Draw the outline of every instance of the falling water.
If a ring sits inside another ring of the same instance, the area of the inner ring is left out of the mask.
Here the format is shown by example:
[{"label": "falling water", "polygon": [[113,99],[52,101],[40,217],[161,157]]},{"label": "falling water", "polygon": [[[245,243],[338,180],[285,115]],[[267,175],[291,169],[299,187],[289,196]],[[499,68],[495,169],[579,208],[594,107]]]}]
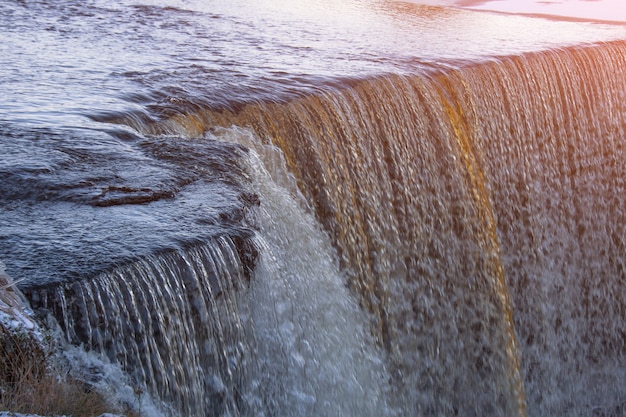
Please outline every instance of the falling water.
[{"label": "falling water", "polygon": [[394,383],[404,403],[427,414],[513,414],[528,402],[529,415],[579,414],[618,409],[624,401],[619,389],[624,378],[622,360],[626,324],[621,319],[625,307],[619,296],[623,283],[623,173],[624,101],[624,44],[610,44],[524,55],[427,77],[387,77],[359,82],[349,87],[283,104],[252,105],[236,113],[227,112],[194,114],[208,123],[251,125],[261,138],[282,148],[303,192],[338,249],[342,266],[363,307],[375,315],[374,333],[389,354]]},{"label": "falling water", "polygon": [[[468,90],[486,90],[487,94],[474,94],[477,135],[483,149],[486,169],[489,174],[503,257],[516,317],[515,327],[522,350],[523,368],[530,415],[619,415],[623,412],[625,397],[621,388],[625,384],[624,352],[626,331],[624,293],[625,180],[624,163],[626,117],[624,71],[626,56],[623,43],[516,58],[493,64],[467,78]],[[497,124],[488,119],[504,113]]]},{"label": "falling water", "polygon": [[268,165],[268,169],[253,149],[242,163],[249,171],[250,186],[256,194],[247,196],[260,208],[245,214],[251,224],[258,228],[258,235],[231,236],[223,235],[189,248],[148,257],[87,280],[31,291],[29,295],[34,304],[58,317],[66,339],[119,365],[129,374],[133,388],[163,402],[160,412],[170,415],[275,415],[288,416],[311,415],[343,416],[347,415],[384,416],[395,412],[388,404],[388,391],[383,358],[368,336],[368,319],[349,292],[330,243],[298,194],[277,148],[254,143],[252,134],[244,130],[235,129],[219,133],[219,140],[258,145]]},{"label": "falling water", "polygon": [[[134,388],[152,395],[182,415],[197,415],[208,409],[220,414],[236,407],[235,389],[238,382],[245,377],[243,353],[249,350],[244,319],[248,314],[240,310],[241,289],[247,287],[249,278],[242,273],[245,269],[234,240],[227,236],[221,236],[210,242],[190,248],[186,251],[166,253],[135,262],[100,275],[90,280],[78,281],[48,290],[38,290],[31,297],[35,303],[51,310],[58,319],[68,341],[83,345],[86,350],[101,354],[124,369],[129,375]],[[248,252],[243,256],[255,256],[251,241],[240,242],[240,247],[248,246]]]},{"label": "falling water", "polygon": [[624,279],[623,147],[624,44],[613,43],[514,57],[422,77],[386,76],[283,103],[252,104],[236,112],[204,110],[165,121],[161,129],[206,131],[196,140],[237,143],[251,149],[239,157],[248,189],[243,221],[253,232],[237,239],[222,235],[208,243],[138,261],[86,281],[75,282],[52,290],[42,305],[55,307],[69,340],[108,355],[154,395],[185,416],[204,410],[219,414],[323,415],[416,413],[426,415],[586,415],[590,412],[616,412],[622,405],[624,336],[624,305],[619,296]]}]

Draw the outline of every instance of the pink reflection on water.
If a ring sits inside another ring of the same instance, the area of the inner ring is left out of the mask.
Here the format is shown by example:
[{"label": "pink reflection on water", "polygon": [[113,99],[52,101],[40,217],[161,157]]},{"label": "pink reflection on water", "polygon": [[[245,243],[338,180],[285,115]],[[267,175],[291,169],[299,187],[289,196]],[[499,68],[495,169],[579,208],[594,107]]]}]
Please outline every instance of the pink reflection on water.
[{"label": "pink reflection on water", "polygon": [[617,21],[626,22],[626,1],[622,0],[506,0],[457,0],[449,1],[443,0],[439,2],[442,5],[449,5],[452,3],[457,6],[470,8],[474,9],[496,11],[510,13],[517,13],[547,15],[596,20]]}]

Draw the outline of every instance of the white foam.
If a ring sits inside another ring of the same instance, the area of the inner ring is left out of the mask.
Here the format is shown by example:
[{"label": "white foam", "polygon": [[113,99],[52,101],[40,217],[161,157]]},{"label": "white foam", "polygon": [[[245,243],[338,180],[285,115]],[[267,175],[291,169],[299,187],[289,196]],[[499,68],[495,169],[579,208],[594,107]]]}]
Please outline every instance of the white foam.
[{"label": "white foam", "polygon": [[233,128],[217,132],[216,139],[241,143],[253,149],[248,160],[252,189],[259,194],[261,203],[255,219],[260,228],[258,244],[261,252],[250,294],[252,315],[257,339],[258,360],[255,380],[251,384],[251,402],[272,400],[268,411],[274,415],[381,416],[393,414],[387,403],[388,390],[386,373],[381,354],[375,347],[368,330],[368,317],[359,307],[346,286],[345,278],[340,272],[331,243],[297,194],[278,148],[263,144],[247,129]]},{"label": "white foam", "polygon": [[62,354],[71,368],[70,372],[73,377],[85,381],[102,396],[114,408],[130,410],[145,417],[163,417],[167,415],[167,406],[156,401],[146,393],[137,389],[127,375],[118,364],[111,363],[107,358],[92,352],[87,352],[81,347],[66,345],[63,350]]}]

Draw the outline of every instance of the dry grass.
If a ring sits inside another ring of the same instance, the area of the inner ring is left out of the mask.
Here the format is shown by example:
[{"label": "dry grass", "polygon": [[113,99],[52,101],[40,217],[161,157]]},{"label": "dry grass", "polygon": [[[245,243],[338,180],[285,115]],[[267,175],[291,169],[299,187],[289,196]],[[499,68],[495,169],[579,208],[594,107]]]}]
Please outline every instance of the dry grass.
[{"label": "dry grass", "polygon": [[[75,417],[85,417],[98,416],[107,412],[119,413],[120,410],[113,410],[101,395],[91,389],[88,385],[69,376],[61,376],[62,372],[53,368],[54,359],[52,355],[53,349],[51,344],[37,339],[31,331],[6,326],[0,319],[0,411],[8,411],[27,414],[36,414],[44,416],[56,416],[63,415]],[[0,262],[0,315],[19,318],[26,310],[27,302],[12,280],[5,274],[2,262]],[[121,410],[129,417],[140,417],[133,410]]]},{"label": "dry grass", "polygon": [[77,417],[90,416],[97,416],[110,410],[103,398],[91,390],[84,384],[68,377],[62,378],[51,371],[49,361],[50,355],[38,340],[27,332],[9,329],[0,323],[0,410],[6,410],[23,413],[32,413],[42,415],[65,415]]}]

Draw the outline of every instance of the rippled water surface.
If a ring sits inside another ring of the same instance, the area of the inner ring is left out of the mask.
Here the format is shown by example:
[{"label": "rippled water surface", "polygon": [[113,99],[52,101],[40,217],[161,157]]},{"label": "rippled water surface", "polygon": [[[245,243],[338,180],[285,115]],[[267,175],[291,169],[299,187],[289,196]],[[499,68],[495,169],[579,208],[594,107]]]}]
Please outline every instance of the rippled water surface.
[{"label": "rippled water surface", "polygon": [[151,1],[126,1],[114,2],[97,0],[85,2],[6,1],[1,6],[2,46],[3,66],[1,70],[3,120],[24,123],[54,123],[72,127],[91,126],[89,119],[100,112],[145,111],[153,106],[171,108],[181,101],[228,105],[234,102],[264,98],[276,99],[288,92],[297,94],[345,79],[389,72],[412,72],[427,66],[521,52],[582,42],[591,42],[625,36],[623,28],[587,23],[560,23],[522,17],[502,16],[387,1],[308,2],[266,1],[253,2]]},{"label": "rippled water surface", "polygon": [[[243,150],[230,145],[202,146],[185,137],[168,138],[144,134],[152,121],[201,108],[232,108],[246,102],[265,100],[278,101],[381,74],[424,72],[533,50],[626,37],[624,27],[578,22],[562,22],[498,15],[390,1],[181,1],[7,1],[0,3],[0,54],[2,61],[0,68],[0,192],[0,248],[11,275],[38,282],[83,274],[106,267],[107,261],[171,247],[214,231],[196,225],[241,206],[238,171],[235,160]],[[208,194],[214,197],[208,205],[197,198]]]}]

